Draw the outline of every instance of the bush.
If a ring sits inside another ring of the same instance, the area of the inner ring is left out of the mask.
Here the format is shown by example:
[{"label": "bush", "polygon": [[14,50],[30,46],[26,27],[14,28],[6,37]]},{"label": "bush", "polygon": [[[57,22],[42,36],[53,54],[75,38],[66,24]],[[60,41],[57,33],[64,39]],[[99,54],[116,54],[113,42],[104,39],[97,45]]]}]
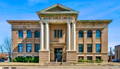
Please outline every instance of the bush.
[{"label": "bush", "polygon": [[97,59],[96,58],[96,63],[100,63],[104,61],[103,60]]},{"label": "bush", "polygon": [[34,63],[38,63],[39,61],[39,57],[33,57],[29,56],[25,57],[21,56],[22,57],[15,57],[17,58],[13,59],[13,62],[27,62]]},{"label": "bush", "polygon": [[93,63],[99,63],[103,62],[103,60],[97,59],[95,61],[93,60],[89,60],[79,59],[78,62],[82,62]]}]

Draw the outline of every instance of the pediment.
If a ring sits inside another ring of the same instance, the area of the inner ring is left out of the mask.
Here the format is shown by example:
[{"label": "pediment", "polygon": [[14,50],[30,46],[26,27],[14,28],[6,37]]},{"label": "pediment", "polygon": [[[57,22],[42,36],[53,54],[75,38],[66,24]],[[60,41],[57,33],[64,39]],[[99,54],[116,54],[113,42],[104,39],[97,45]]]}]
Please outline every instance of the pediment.
[{"label": "pediment", "polygon": [[46,12],[76,12],[76,11],[72,9],[67,7],[60,4],[56,4],[52,6],[42,10],[37,13],[40,13],[43,12],[41,13]]}]

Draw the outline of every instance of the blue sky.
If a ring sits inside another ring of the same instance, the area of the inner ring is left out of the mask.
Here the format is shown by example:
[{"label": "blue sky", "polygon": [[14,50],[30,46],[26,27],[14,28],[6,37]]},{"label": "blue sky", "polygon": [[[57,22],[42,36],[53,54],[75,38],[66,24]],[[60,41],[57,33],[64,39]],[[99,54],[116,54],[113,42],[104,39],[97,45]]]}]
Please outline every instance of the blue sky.
[{"label": "blue sky", "polygon": [[116,45],[120,44],[120,4],[119,0],[0,0],[0,44],[2,44],[3,40],[8,37],[11,37],[11,26],[5,21],[8,20],[35,20],[39,19],[37,15],[36,16],[36,12],[40,10],[48,7],[58,3],[64,5],[80,12],[79,15],[78,19],[81,20],[88,20],[105,19],[111,19],[113,20],[111,24],[109,26],[109,47],[114,47]]}]

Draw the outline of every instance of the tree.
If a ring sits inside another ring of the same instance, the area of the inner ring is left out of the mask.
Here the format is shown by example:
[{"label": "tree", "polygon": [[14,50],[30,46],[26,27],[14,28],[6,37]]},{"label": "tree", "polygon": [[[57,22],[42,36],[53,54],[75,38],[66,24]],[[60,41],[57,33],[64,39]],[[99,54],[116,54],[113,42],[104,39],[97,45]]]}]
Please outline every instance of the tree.
[{"label": "tree", "polygon": [[3,49],[3,45],[0,45],[0,51],[3,55],[4,50]]},{"label": "tree", "polygon": [[8,54],[8,59],[10,63],[12,60],[12,40],[8,38],[6,38],[3,43],[3,46],[5,50],[6,50]]}]

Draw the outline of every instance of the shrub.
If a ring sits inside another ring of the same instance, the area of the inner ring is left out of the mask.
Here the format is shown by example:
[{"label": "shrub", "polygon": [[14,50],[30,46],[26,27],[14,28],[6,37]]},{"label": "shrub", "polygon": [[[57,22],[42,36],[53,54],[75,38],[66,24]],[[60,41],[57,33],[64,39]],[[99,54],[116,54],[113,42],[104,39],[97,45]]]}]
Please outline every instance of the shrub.
[{"label": "shrub", "polygon": [[38,63],[39,61],[39,57],[35,57],[27,56],[28,57],[18,56],[20,57],[15,57],[17,58],[13,59],[13,62],[25,62]]},{"label": "shrub", "polygon": [[97,59],[95,61],[93,60],[87,60],[79,59],[78,62],[82,62],[93,63],[99,63],[103,62],[103,60]]},{"label": "shrub", "polygon": [[100,63],[104,61],[100,59],[96,59],[96,63]]}]

